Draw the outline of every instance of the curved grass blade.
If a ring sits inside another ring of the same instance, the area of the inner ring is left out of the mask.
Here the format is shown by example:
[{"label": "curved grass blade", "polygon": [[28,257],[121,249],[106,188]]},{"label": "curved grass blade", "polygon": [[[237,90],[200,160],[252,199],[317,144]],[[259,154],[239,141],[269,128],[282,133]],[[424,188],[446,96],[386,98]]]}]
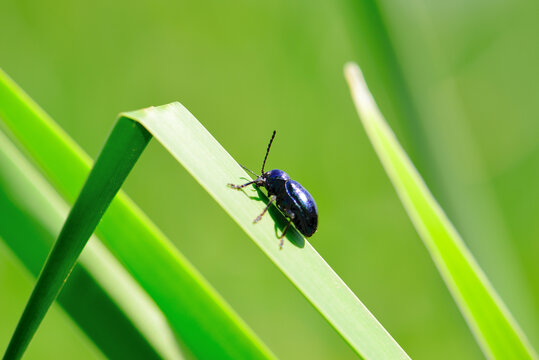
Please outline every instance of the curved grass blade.
[{"label": "curved grass blade", "polygon": [[[163,315],[148,296],[95,237],[90,241],[82,255],[79,263],[74,267],[70,280],[63,289],[58,298],[59,303],[79,326],[97,345],[108,358],[181,359],[182,357],[172,332]],[[1,220],[0,236],[19,259],[33,275],[37,276],[51,246],[68,212],[68,207],[0,131],[0,213],[4,214]]]},{"label": "curved grass blade", "polygon": [[[246,358],[258,359],[273,358],[272,354],[160,231],[121,190],[108,208],[97,229],[97,233],[102,241],[155,302],[169,322],[172,329],[194,356],[207,359]],[[26,152],[38,165],[61,195],[69,202],[74,201],[90,170],[90,158],[4,73],[0,70],[0,118],[5,126]],[[119,120],[116,126],[143,132],[140,126],[127,119]],[[109,174],[94,179],[103,186],[112,185]],[[126,139],[121,139],[109,146],[118,146]],[[107,168],[114,171],[116,167],[109,164]],[[87,240],[79,236],[81,244]],[[70,250],[72,256],[77,251]],[[139,136],[144,143],[146,138]],[[86,223],[84,231],[89,229]],[[118,150],[125,152],[125,147]],[[106,193],[112,194],[109,188]],[[108,163],[113,159],[105,159]]]},{"label": "curved grass blade", "polygon": [[[371,91],[388,122],[399,135],[399,139],[416,167],[441,205],[463,234],[470,238],[469,246],[476,251],[482,262],[483,269],[489,273],[490,279],[527,333],[539,346],[539,307],[534,304],[532,290],[527,284],[524,265],[520,263],[516,245],[512,243],[500,207],[492,188],[486,182],[479,186],[471,186],[474,180],[486,177],[485,164],[473,140],[474,136],[465,119],[466,115],[457,86],[458,81],[442,39],[433,35],[445,26],[435,23],[434,14],[418,2],[408,4],[408,14],[401,13],[384,1],[376,0],[359,1],[355,0],[345,0],[346,13],[359,64],[369,85]],[[412,27],[407,35],[396,35],[403,29],[408,30],[404,24],[409,21]],[[458,149],[452,147],[455,142],[459,142]],[[481,26],[480,16],[475,26]]]},{"label": "curved grass blade", "polygon": [[[289,231],[287,237],[293,245],[280,252],[274,227],[275,223],[268,218],[253,226],[252,215],[260,212],[265,205],[261,202],[254,201],[248,195],[262,196],[250,187],[243,194],[228,189],[226,183],[239,181],[247,175],[231,157],[188,111],[178,103],[168,105],[125,114],[118,120],[117,127],[131,119],[141,121],[228,212],[320,312],[357,353],[367,358],[407,359],[408,356],[310,245],[295,231]],[[169,264],[180,257],[165,258],[167,254],[175,254],[173,250],[154,227],[143,221],[139,213],[133,211],[133,206],[120,194],[111,204],[98,229],[98,233],[105,243],[156,301],[182,339],[201,354],[209,358],[219,352],[233,358],[246,357],[238,355],[238,349],[247,349],[252,351],[249,357],[269,356],[265,349],[245,335],[249,334],[240,322],[234,323],[220,313],[205,317],[212,308],[205,303],[193,303],[193,299],[208,302],[207,298],[197,296],[200,289],[195,288],[186,295],[177,290],[172,297],[173,286],[163,287],[162,283],[173,284],[175,279],[188,275],[196,279],[195,274],[179,274],[177,268]],[[60,146],[66,157],[68,144],[51,124],[43,120],[44,113],[23,107],[25,126],[11,119],[7,124],[12,131],[37,160],[60,190],[72,195],[68,190],[72,185],[54,165],[48,165],[52,160],[48,154],[38,150],[40,141],[51,147]],[[230,343],[221,331],[230,332],[228,325],[243,330],[243,337],[233,338],[237,343]],[[110,236],[119,232],[111,219],[121,219],[122,229],[134,242],[125,242],[125,233],[121,237]],[[218,338],[213,341],[222,346],[228,344],[228,348],[209,347],[209,341],[201,333],[212,334]],[[270,213],[281,229],[284,224],[283,216],[274,209]],[[186,315],[185,309],[178,305],[178,300],[195,313],[200,322],[193,325],[193,314]],[[27,130],[30,123],[46,133],[36,140],[35,130]],[[72,152],[64,165],[77,160]],[[214,321],[203,321],[216,318],[224,325],[218,327]],[[188,286],[190,282],[183,277],[182,286]],[[161,259],[158,268],[154,267],[157,258]],[[198,332],[184,330],[193,326]],[[161,283],[154,282],[155,277],[161,279]],[[148,253],[155,255],[149,260]],[[108,178],[104,177],[101,181],[106,182]],[[9,110],[16,112],[22,109]]]},{"label": "curved grass blade", "polygon": [[[15,359],[20,358],[52,303],[56,298],[68,276],[71,272],[79,256],[113,197],[115,196],[127,175],[151,138],[150,134],[141,126],[135,123],[119,122],[110,135],[111,142],[107,142],[102,152],[69,215],[52,250],[47,259],[4,355],[5,359]],[[104,185],[102,179],[106,179]]]},{"label": "curved grass blade", "polygon": [[[123,114],[123,116],[139,122],[145,126],[161,143],[191,174],[246,232],[256,244],[275,264],[301,292],[358,354],[368,359],[407,359],[407,355],[361,302],[307,241],[295,230],[289,230],[286,237],[289,241],[281,252],[275,226],[279,227],[281,232],[286,223],[282,214],[272,208],[270,212],[271,217],[266,217],[256,224],[253,224],[253,217],[261,212],[267,202],[267,198],[253,187],[246,187],[243,192],[234,191],[225,185],[229,183],[239,183],[250,177],[185,107],[178,103],[173,103],[168,105],[153,107]],[[264,200],[254,202],[253,198]]]},{"label": "curved grass blade", "polygon": [[370,139],[404,206],[461,311],[486,356],[490,358],[503,359],[513,358],[524,359],[538,358],[525,336],[469,251],[453,226],[428,189],[385,121],[369,91],[358,65],[348,64],[345,70],[355,104],[363,124]]}]

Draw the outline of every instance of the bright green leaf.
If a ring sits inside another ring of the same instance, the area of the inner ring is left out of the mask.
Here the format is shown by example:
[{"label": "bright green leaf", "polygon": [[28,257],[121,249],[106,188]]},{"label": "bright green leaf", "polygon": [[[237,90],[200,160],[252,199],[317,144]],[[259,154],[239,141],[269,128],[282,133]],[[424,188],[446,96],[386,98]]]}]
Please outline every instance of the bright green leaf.
[{"label": "bright green leaf", "polygon": [[[168,324],[153,302],[99,241],[96,237],[89,242],[58,299],[59,303],[97,345],[108,358],[140,357],[147,359],[157,359],[161,358],[176,359],[181,358],[176,341]],[[4,135],[0,131],[0,212],[2,216],[2,226],[0,226],[0,236],[33,275],[37,276],[68,212],[68,207]]]},{"label": "bright green leaf", "polygon": [[[119,120],[104,148],[72,212],[74,223],[83,218],[83,212],[97,194],[114,192],[114,184],[110,186],[109,181],[121,183],[124,179],[116,174],[121,163],[119,154],[131,154],[133,160],[143,148],[147,138],[137,125],[131,119],[141,123],[170,151],[250,236],[258,245],[352,347],[356,352],[366,358],[406,359],[408,356],[312,247],[296,230],[287,232],[287,242],[283,251],[279,249],[275,226],[283,228],[285,220],[282,215],[274,209],[258,224],[253,224],[253,218],[262,211],[265,205],[261,200],[268,201],[262,193],[250,187],[241,192],[231,190],[225,184],[241,182],[249,178],[235,161],[188,111],[178,103],[167,105],[124,114]],[[174,268],[160,262],[158,268],[149,270],[156,258],[164,258],[163,254],[151,248],[151,240],[143,247],[136,243],[128,243],[120,237],[105,236],[110,232],[116,231],[107,220],[111,218],[121,218],[123,222],[122,230],[136,228],[133,239],[148,231],[149,227],[141,227],[139,222],[126,215],[126,205],[114,200],[97,230],[106,244],[134,275],[156,301],[170,320],[173,327],[175,323],[183,324],[188,321],[184,311],[176,311],[160,301],[171,288],[156,283],[154,273],[167,284]],[[33,150],[53,180],[57,182],[60,189],[64,189],[62,175],[51,166],[47,166],[47,156]],[[206,355],[210,354],[207,345],[197,343],[197,337],[179,327],[175,329],[199,351]],[[106,206],[107,199],[100,199],[98,210]],[[231,346],[225,354],[233,354],[237,347]],[[21,127],[11,122],[15,134]],[[81,232],[77,237],[78,244],[84,240]],[[207,323],[205,330],[211,332],[211,324]],[[96,214],[88,211],[94,222]],[[153,259],[147,255],[149,251],[155,255]],[[182,299],[185,304],[190,299]],[[125,171],[120,175],[127,176]],[[181,292],[175,295],[181,297]]]},{"label": "bright green leaf", "polygon": [[368,359],[401,359],[408,358],[406,354],[346,285],[313,248],[296,230],[288,230],[284,248],[280,251],[276,225],[281,232],[286,222],[282,214],[272,208],[269,216],[264,217],[259,223],[253,225],[253,219],[264,209],[267,198],[258,190],[253,187],[246,187],[241,193],[225,186],[229,183],[241,183],[250,179],[246,173],[216,140],[207,131],[188,110],[178,103],[149,108],[123,115],[143,124],[161,143],[191,174],[245,231],[262,251],[267,255],[350,345],[359,354]]},{"label": "bright green leaf", "polygon": [[385,121],[368,89],[359,67],[353,63],[346,66],[346,73],[351,89],[354,102],[367,133],[404,206],[461,311],[482,349],[489,358],[504,359],[529,359],[538,357],[504,304],[467,248],[457,232],[432,195]]}]

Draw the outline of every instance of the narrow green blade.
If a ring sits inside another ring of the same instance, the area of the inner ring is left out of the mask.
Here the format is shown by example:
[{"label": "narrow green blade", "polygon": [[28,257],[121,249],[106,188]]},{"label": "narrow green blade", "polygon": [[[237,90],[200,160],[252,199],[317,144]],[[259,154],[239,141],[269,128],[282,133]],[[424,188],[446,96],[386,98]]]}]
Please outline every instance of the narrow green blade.
[{"label": "narrow green blade", "polygon": [[[350,345],[359,354],[366,358],[407,359],[407,355],[342,281],[307,242],[295,230],[289,231],[287,238],[291,242],[280,252],[274,224],[282,228],[285,219],[274,209],[270,211],[270,216],[254,226],[251,220],[265,208],[263,203],[252,198],[264,197],[254,189],[247,187],[243,193],[230,190],[225,184],[240,182],[247,178],[245,173],[221,146],[182,105],[175,103],[156,108],[151,108],[125,114],[119,120],[111,135],[121,136],[120,127],[127,131],[133,127],[138,128],[130,119],[140,122],[174,155],[239,224]],[[214,300],[199,293],[211,294],[204,282],[186,266],[180,271],[177,264],[182,260],[153,225],[148,224],[121,193],[111,204],[98,229],[98,233],[111,250],[155,300],[185,343],[201,357],[253,357],[269,356],[267,351],[260,346],[239,320],[233,321],[232,313],[223,306],[218,311],[207,302]],[[40,149],[44,147],[52,151],[61,151],[61,161],[65,161],[64,167],[73,162],[73,168],[85,168],[76,162],[81,158],[72,148],[59,129],[55,129],[43,113],[26,107],[10,108],[11,115],[22,110],[24,124],[10,116],[7,125],[41,166],[60,190],[70,197],[73,184],[52,161],[59,161]],[[108,156],[114,157],[114,152],[104,153],[107,148],[114,148],[116,141],[109,139],[77,203],[81,203],[81,198],[91,198],[91,193],[85,189],[106,185],[111,178],[115,181],[124,180],[97,169],[100,162],[106,163]],[[41,133],[38,137],[32,126],[38,127]],[[100,167],[114,170],[114,165]],[[117,148],[118,152],[126,152],[125,148]],[[81,212],[74,206],[72,213]],[[242,336],[231,337],[235,332]],[[122,225],[120,230],[117,225],[119,220]],[[101,176],[92,176],[97,171]],[[199,288],[191,284],[196,281]],[[76,237],[83,242],[83,236]]]},{"label": "narrow green blade", "polygon": [[[275,225],[282,230],[286,222],[285,218],[276,209],[270,209],[270,216],[266,216],[258,224],[253,224],[253,219],[264,209],[267,198],[253,187],[247,187],[241,193],[225,186],[229,183],[241,183],[250,179],[238,164],[185,107],[178,103],[173,103],[168,105],[127,113],[122,115],[142,123],[154,136],[191,174],[246,232],[259,247],[304,295],[358,354],[369,359],[403,359],[408,357],[405,353],[362,303],[314,249],[295,229],[288,231],[284,249],[280,251]],[[259,197],[265,201],[256,201]]]},{"label": "narrow green blade", "polygon": [[65,222],[58,238],[47,259],[4,355],[6,359],[16,359],[20,358],[52,303],[58,295],[67,278],[72,271],[79,256],[113,197],[118,191],[125,178],[152,136],[140,126],[134,123],[121,122],[114,129],[110,137],[113,141],[107,142],[102,152],[105,156],[99,158]]},{"label": "narrow green blade", "polygon": [[350,64],[346,68],[346,75],[351,89],[354,102],[367,133],[404,206],[429,252],[468,324],[487,357],[499,359],[530,359],[538,357],[508,310],[463,242],[459,235],[430,192],[385,121],[368,89],[358,65]]},{"label": "narrow green blade", "polygon": [[[157,359],[161,358],[178,359],[181,355],[169,326],[161,313],[147,295],[125,271],[99,241],[96,237],[90,241],[59,297],[59,303],[108,358],[137,357],[148,359]],[[0,236],[30,272],[37,276],[68,212],[68,208],[54,191],[0,131],[0,213],[3,214],[0,229]]]}]

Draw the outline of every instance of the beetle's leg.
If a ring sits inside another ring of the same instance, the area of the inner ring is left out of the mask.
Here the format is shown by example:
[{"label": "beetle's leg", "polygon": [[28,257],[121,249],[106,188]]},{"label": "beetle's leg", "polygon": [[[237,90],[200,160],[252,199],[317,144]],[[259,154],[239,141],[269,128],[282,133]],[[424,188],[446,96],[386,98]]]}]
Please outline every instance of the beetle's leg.
[{"label": "beetle's leg", "polygon": [[280,241],[280,249],[282,249],[284,244],[284,238],[289,227],[292,221],[292,219],[291,218],[285,227],[281,236],[279,237]]},{"label": "beetle's leg", "polygon": [[257,186],[263,186],[265,181],[265,179],[261,176],[260,176],[254,180],[241,185],[228,184],[228,186],[234,189],[239,190],[252,184],[254,184]]},{"label": "beetle's leg", "polygon": [[271,195],[269,199],[269,201],[267,205],[264,209],[262,213],[252,222],[255,223],[256,223],[260,221],[265,213],[266,213],[268,209],[271,205],[276,199],[276,195]]},{"label": "beetle's leg", "polygon": [[255,180],[241,185],[237,185],[231,184],[229,182],[228,186],[234,189],[240,190],[241,189],[247,186],[252,184],[256,184],[257,182],[257,180]]},{"label": "beetle's leg", "polygon": [[292,220],[295,218],[295,214],[289,209],[284,209],[285,214]]}]

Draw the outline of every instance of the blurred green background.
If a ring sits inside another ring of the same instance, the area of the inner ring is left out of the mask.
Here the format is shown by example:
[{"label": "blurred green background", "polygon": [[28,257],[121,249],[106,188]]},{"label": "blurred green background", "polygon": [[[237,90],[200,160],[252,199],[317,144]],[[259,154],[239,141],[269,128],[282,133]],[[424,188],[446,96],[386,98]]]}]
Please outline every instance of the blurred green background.
[{"label": "blurred green background", "polygon": [[[403,209],[358,120],[341,72],[345,61],[358,60],[384,114],[421,173],[534,346],[539,348],[539,219],[539,41],[539,3],[531,1],[372,1],[212,1],[94,2],[3,0],[0,4],[0,65],[95,159],[119,112],[176,101],[183,103],[240,163],[258,171],[272,130],[279,131],[268,161],[269,168],[281,168],[308,188],[317,201],[321,222],[312,244],[413,359],[479,358],[483,356]],[[237,226],[157,142],[152,142],[123,187],[280,358],[345,359],[356,355]],[[100,357],[94,348],[57,305],[46,317],[27,353],[27,359]],[[0,349],[4,349],[33,285],[33,280],[7,248],[0,242]]]}]

